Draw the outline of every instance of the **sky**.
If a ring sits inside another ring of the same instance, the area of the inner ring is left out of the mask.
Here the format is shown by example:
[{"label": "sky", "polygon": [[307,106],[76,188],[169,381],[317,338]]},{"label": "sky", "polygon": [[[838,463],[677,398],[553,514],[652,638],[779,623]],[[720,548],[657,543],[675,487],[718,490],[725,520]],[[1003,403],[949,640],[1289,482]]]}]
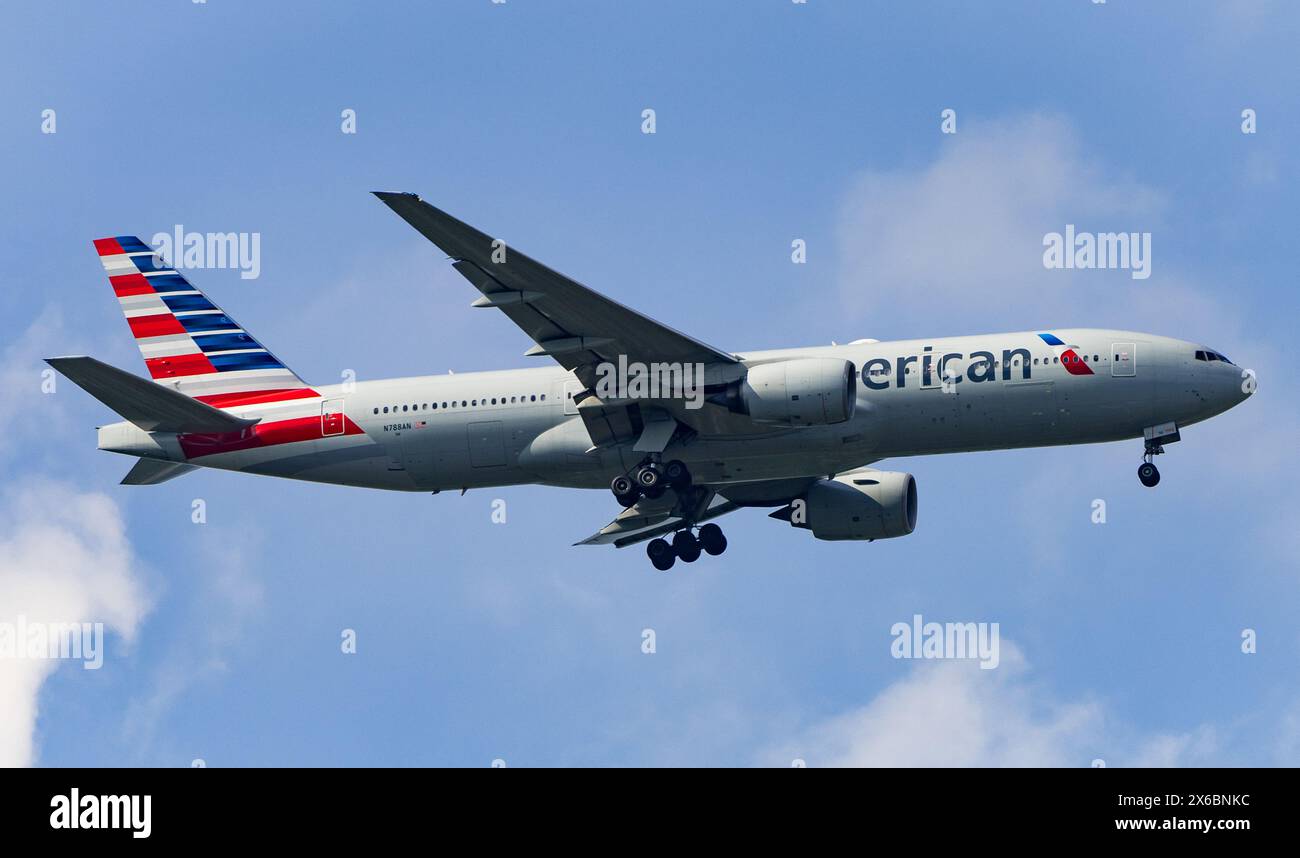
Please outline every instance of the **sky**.
[{"label": "sky", "polygon": [[[0,38],[0,163],[6,195],[0,211],[0,623],[45,617],[105,624],[104,665],[0,658],[0,766],[785,766],[890,765],[1167,766],[1300,764],[1300,491],[1295,378],[1283,351],[1296,326],[1300,10],[1278,2],[601,2],[275,3],[173,0],[150,4],[13,2]],[[188,276],[310,383],[529,366],[526,337],[498,314],[468,309],[476,294],[429,244],[367,193],[408,190],[611,297],[722,349],[739,350],[1065,327],[1118,327],[1200,341],[1258,373],[1258,394],[1169,446],[1155,491],[1137,483],[1140,442],[885,460],[877,466],[917,476],[921,515],[912,536],[869,543],[824,543],[752,509],[726,517],[727,554],[656,573],[640,548],[571,547],[618,512],[608,492],[524,487],[432,495],[378,492],[201,470],[153,488],[118,486],[131,460],[95,449],[94,427],[117,418],[64,379],[49,393],[42,357],[81,353],[144,374],[90,240],[184,230],[260,234],[260,276],[216,268]],[[1151,233],[1151,272],[1045,269],[1042,238],[1065,229]],[[895,659],[891,629],[920,613],[926,621],[999,624],[1000,661]]]}]

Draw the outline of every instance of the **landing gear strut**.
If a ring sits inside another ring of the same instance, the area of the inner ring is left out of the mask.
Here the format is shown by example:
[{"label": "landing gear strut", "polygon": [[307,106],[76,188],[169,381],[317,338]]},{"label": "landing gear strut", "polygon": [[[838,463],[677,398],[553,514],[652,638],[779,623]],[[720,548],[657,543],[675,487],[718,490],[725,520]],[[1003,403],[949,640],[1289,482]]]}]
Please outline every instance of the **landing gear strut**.
[{"label": "landing gear strut", "polygon": [[1152,461],[1154,456],[1164,452],[1163,446],[1157,443],[1147,442],[1144,454],[1144,463],[1138,467],[1138,476],[1141,483],[1147,487],[1154,487],[1160,482],[1160,473]]}]

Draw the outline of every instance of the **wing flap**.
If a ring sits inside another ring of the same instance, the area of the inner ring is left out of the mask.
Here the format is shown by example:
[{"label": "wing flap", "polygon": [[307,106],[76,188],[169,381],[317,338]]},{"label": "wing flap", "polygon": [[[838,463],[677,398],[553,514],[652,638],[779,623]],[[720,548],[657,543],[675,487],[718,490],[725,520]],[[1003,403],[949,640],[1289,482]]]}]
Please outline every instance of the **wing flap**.
[{"label": "wing flap", "polygon": [[[685,517],[678,514],[672,505],[665,507],[643,499],[622,513],[596,533],[574,544],[579,545],[597,545],[612,544],[619,548],[630,546],[681,529],[685,522]],[[696,524],[713,519],[740,508],[739,504],[714,496],[705,510],[693,519]],[[652,505],[643,509],[644,504]]]}]

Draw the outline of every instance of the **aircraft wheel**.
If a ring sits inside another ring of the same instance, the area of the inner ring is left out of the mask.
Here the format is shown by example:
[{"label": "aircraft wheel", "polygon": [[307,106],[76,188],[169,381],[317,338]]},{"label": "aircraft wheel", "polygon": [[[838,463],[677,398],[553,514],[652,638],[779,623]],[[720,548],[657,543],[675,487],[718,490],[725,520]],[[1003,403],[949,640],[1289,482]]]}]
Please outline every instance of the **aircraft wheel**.
[{"label": "aircraft wheel", "polygon": [[611,482],[610,489],[621,506],[628,507],[635,503],[639,497],[639,491],[632,479],[625,475],[616,476]]},{"label": "aircraft wheel", "polygon": [[672,546],[662,538],[656,538],[647,545],[647,554],[655,568],[661,571],[668,571],[674,565],[676,558]]},{"label": "aircraft wheel", "polygon": [[667,482],[675,489],[687,488],[691,483],[691,476],[686,464],[679,460],[671,460],[663,467],[663,475]]},{"label": "aircraft wheel", "polygon": [[648,464],[641,467],[636,471],[635,478],[637,485],[644,491],[657,488],[661,485],[663,478],[662,472],[658,466],[654,464]]},{"label": "aircraft wheel", "polygon": [[1138,476],[1141,483],[1147,487],[1154,487],[1160,482],[1160,475],[1158,470],[1153,463],[1147,462],[1141,465],[1138,470]]},{"label": "aircraft wheel", "polygon": [[704,551],[713,556],[721,555],[726,549],[727,541],[721,529],[715,524],[709,523],[700,527],[698,540]]},{"label": "aircraft wheel", "polygon": [[675,555],[685,563],[694,563],[701,555],[701,545],[694,535],[688,530],[676,532],[672,541],[672,549]]}]

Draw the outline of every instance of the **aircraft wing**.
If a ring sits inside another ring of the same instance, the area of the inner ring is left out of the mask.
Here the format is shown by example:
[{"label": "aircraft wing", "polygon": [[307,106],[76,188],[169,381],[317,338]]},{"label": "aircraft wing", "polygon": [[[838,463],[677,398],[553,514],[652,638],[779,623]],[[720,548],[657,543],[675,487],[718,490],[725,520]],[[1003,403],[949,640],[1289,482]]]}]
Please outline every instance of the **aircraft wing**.
[{"label": "aircraft wing", "polygon": [[452,265],[483,294],[472,306],[499,308],[536,343],[527,355],[549,355],[568,370],[575,371],[589,388],[594,385],[594,365],[603,361],[616,362],[621,354],[629,361],[737,364],[735,357],[692,338],[616,302],[539,263],[515,249],[441,211],[413,194],[376,192],[376,196],[455,261]]}]

